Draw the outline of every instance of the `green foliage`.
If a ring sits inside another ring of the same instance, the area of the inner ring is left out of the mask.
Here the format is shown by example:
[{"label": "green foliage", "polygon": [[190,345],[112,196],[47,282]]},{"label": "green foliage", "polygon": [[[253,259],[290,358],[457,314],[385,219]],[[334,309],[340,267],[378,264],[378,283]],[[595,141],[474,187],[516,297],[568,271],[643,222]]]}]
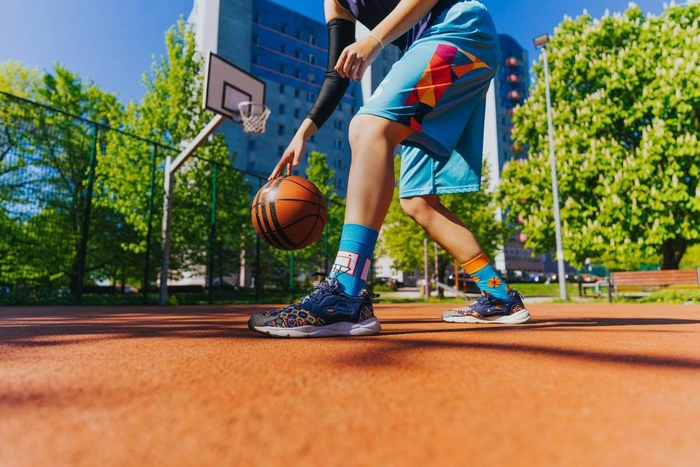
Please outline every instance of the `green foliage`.
[{"label": "green foliage", "polygon": [[700,244],[697,244],[689,247],[680,263],[680,269],[700,269]]},{"label": "green foliage", "polygon": [[[558,27],[548,47],[551,81],[565,255],[567,260],[580,265],[589,257],[614,269],[629,269],[661,259],[665,268],[677,267],[688,245],[700,242],[700,189],[698,185],[700,144],[698,140],[700,125],[700,4],[669,7],[660,17],[646,16],[635,5],[623,14],[595,20],[587,13],[575,19],[566,18]],[[522,230],[529,238],[526,246],[538,253],[549,251],[555,246],[543,68],[541,59],[533,70],[538,79],[527,102],[514,113],[514,138],[519,145],[529,148],[529,159],[512,162],[504,169],[502,189],[503,204],[513,216],[522,216],[526,222]]]},{"label": "green foliage", "polygon": [[[0,217],[5,227],[0,234],[0,249],[5,250],[0,262],[1,281],[31,286],[69,286],[74,291],[77,285],[79,270],[78,255],[87,200],[87,178],[96,128],[83,121],[27,104],[2,94],[0,106]],[[92,119],[109,125],[120,121],[124,110],[115,95],[105,91],[91,81],[82,80],[74,73],[59,65],[55,66],[52,71],[40,74],[17,63],[10,62],[0,66],[0,91],[18,93],[48,106],[61,108],[79,117]],[[95,270],[113,259],[111,238],[104,236],[90,236],[88,245],[95,263],[87,269]],[[103,213],[97,211],[92,224],[94,230],[105,228]],[[103,147],[104,141],[97,139],[96,152]]]},{"label": "green foliage", "polygon": [[[174,278],[182,272],[208,263],[211,211],[214,163],[218,164],[216,201],[217,205],[216,239],[213,247],[215,276],[224,277],[235,271],[239,264],[239,252],[250,241],[251,233],[248,226],[250,186],[238,171],[231,170],[235,155],[229,153],[222,134],[218,134],[198,150],[196,155],[177,173],[174,197],[171,268]],[[144,74],[143,81],[146,91],[142,102],[128,105],[122,127],[126,131],[173,146],[192,139],[213,116],[199,105],[202,99],[204,67],[203,57],[196,53],[194,32],[184,21],[180,21],[165,33],[166,54],[155,59],[150,71]],[[122,249],[138,254],[145,253],[148,227],[148,198],[152,173],[152,157],[156,157],[156,183],[159,188],[154,209],[154,218],[157,226],[162,216],[162,165],[165,156],[178,156],[169,150],[142,142],[114,132],[106,156],[100,162],[98,169],[100,188],[107,195],[100,198],[101,203],[118,211],[137,234],[121,244]],[[153,270],[148,275],[153,278],[159,262],[157,256],[151,262]],[[159,239],[156,234],[154,251],[158,251]]]},{"label": "green foliage", "polygon": [[[490,190],[488,166],[484,163],[482,173],[482,190],[474,193],[442,195],[440,197],[441,203],[466,223],[488,256],[492,258],[508,237],[509,232],[504,223],[496,221],[496,194]],[[396,188],[385,224],[381,232],[379,247],[380,253],[391,257],[397,269],[423,269],[424,259],[423,240],[429,238],[424,230],[406,215],[400,205],[399,190]],[[439,275],[442,280],[446,268],[455,261],[447,252],[439,248]],[[433,246],[431,241],[429,248],[431,271],[433,262]],[[399,178],[400,163],[395,166],[396,180]]]}]

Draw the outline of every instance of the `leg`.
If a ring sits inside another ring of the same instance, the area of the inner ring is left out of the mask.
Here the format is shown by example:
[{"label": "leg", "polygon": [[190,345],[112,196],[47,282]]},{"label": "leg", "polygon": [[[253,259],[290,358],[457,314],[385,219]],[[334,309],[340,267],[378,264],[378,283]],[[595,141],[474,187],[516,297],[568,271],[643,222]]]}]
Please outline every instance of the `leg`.
[{"label": "leg", "polygon": [[507,299],[510,295],[508,286],[491,264],[473,234],[454,214],[441,204],[438,195],[401,199],[402,206],[409,216],[425,229],[428,234],[460,263],[465,271],[472,277],[481,291],[489,294],[499,299]]},{"label": "leg", "polygon": [[349,131],[349,136],[352,152],[352,160],[349,177],[345,220],[345,224],[358,224],[368,226],[378,231],[382,225],[390,206],[394,188],[394,154],[396,147],[414,131],[409,127],[373,115],[359,115],[352,119]]},{"label": "leg", "polygon": [[482,248],[473,234],[461,220],[441,203],[437,195],[429,195],[427,196],[401,199],[401,205],[407,215],[423,227],[430,236],[434,240],[454,258],[461,264],[465,263],[483,253]]}]

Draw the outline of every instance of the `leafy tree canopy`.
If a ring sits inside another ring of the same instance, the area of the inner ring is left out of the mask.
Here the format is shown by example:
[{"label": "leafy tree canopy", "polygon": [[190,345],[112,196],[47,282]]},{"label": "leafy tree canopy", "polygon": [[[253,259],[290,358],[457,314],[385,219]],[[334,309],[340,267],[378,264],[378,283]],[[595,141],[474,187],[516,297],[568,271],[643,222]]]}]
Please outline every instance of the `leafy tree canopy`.
[{"label": "leafy tree canopy", "polygon": [[[589,258],[620,270],[662,259],[664,268],[677,268],[688,245],[700,242],[699,133],[700,125],[700,4],[670,6],[661,16],[646,16],[633,3],[626,12],[596,20],[586,13],[575,19],[567,18],[558,26],[548,47],[562,216],[565,258],[579,265]],[[529,158],[511,163],[505,170],[501,190],[504,207],[525,220],[523,231],[529,238],[527,245],[536,252],[546,252],[554,247],[554,232],[543,65],[541,60],[532,70],[537,78],[529,99],[514,114],[514,139],[518,145],[528,148]]]}]

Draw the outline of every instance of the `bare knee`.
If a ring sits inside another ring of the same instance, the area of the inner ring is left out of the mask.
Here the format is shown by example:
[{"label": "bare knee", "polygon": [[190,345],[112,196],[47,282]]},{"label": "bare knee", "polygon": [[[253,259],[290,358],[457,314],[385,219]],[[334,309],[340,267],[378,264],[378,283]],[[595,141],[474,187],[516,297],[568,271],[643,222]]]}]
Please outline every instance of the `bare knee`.
[{"label": "bare knee", "polygon": [[439,197],[432,195],[431,196],[407,198],[402,198],[400,201],[401,207],[408,216],[421,225],[429,221],[439,204]]},{"label": "bare knee", "polygon": [[354,152],[380,145],[394,148],[413,132],[413,130],[402,125],[377,116],[364,115],[356,115],[351,121],[349,128],[349,142]]}]

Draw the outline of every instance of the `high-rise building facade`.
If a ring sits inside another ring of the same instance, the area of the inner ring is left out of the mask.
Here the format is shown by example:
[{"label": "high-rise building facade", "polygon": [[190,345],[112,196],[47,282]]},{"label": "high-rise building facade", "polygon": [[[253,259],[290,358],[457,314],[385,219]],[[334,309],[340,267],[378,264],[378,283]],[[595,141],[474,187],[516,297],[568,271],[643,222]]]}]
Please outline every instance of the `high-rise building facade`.
[{"label": "high-rise building facade", "polygon": [[[488,162],[490,173],[490,187],[495,190],[500,184],[504,163],[515,159],[527,157],[527,149],[515,146],[511,134],[513,127],[512,117],[515,108],[527,99],[530,83],[528,51],[507,34],[500,34],[500,66],[487,96],[487,104],[484,145],[484,155]],[[517,235],[509,241],[495,259],[497,269],[504,271],[540,272],[544,270],[544,257],[540,255],[532,257],[530,250],[524,247],[525,236]],[[500,211],[497,216],[502,217]]]},{"label": "high-rise building facade", "polygon": [[[266,174],[272,170],[316,99],[326,73],[328,40],[326,25],[290,10],[279,4],[266,0],[196,0],[189,20],[193,25],[200,51],[205,54],[212,51],[267,82],[266,101],[272,112],[264,135],[247,135],[230,122],[223,127],[229,148],[236,153],[235,166],[248,171]],[[400,52],[394,48],[387,48],[373,65],[364,83],[351,83],[338,108],[319,133],[308,142],[307,151],[317,151],[327,154],[329,166],[335,170],[336,192],[345,197],[350,160],[350,149],[347,137],[350,121],[363,102],[363,90],[366,97],[378,84],[394,62],[399,58]],[[304,173],[307,166],[303,163],[295,172]],[[317,2],[317,7],[322,8],[322,2]]]}]

